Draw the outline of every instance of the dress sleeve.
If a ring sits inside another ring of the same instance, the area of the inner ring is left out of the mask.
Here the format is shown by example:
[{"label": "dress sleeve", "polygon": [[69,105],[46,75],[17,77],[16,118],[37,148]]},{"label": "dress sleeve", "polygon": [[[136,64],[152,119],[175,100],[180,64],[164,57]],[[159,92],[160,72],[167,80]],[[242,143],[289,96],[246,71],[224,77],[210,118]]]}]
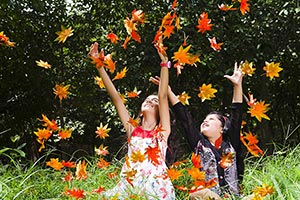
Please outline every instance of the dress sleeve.
[{"label": "dress sleeve", "polygon": [[202,139],[203,139],[203,135],[199,133],[199,128],[197,128],[194,124],[193,118],[184,105],[183,106],[181,102],[179,102],[173,106],[173,110],[176,116],[176,118],[179,122],[180,121],[185,133],[185,135],[192,150],[196,150],[195,149],[199,140]]},{"label": "dress sleeve", "polygon": [[233,103],[231,106],[231,113],[230,118],[231,124],[228,132],[229,134],[229,138],[232,145],[237,152],[240,152],[241,149],[240,134],[242,119],[242,103]]}]

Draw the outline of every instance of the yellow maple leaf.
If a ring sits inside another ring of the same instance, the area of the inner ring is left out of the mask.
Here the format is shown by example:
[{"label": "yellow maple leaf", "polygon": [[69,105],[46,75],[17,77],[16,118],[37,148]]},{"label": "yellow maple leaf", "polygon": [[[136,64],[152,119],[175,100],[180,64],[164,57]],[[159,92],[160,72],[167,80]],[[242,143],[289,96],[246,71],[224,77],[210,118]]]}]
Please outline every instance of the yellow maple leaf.
[{"label": "yellow maple leaf", "polygon": [[6,36],[2,30],[0,33],[0,45],[6,45],[4,46],[14,47],[15,46],[15,42],[11,42],[9,38],[9,37]]},{"label": "yellow maple leaf", "polygon": [[121,71],[116,74],[116,75],[112,80],[112,81],[124,78],[126,76],[126,72],[128,71],[127,67],[124,67]]},{"label": "yellow maple leaf", "polygon": [[185,91],[183,92],[179,95],[177,97],[182,104],[185,105],[189,105],[189,103],[188,99],[192,98],[190,97],[192,96],[189,96]]},{"label": "yellow maple leaf", "polygon": [[105,86],[101,77],[97,76],[95,76],[94,79],[96,83],[101,89],[105,88]]},{"label": "yellow maple leaf", "polygon": [[135,119],[134,119],[130,117],[128,121],[128,123],[132,125],[133,127],[137,127],[138,126],[140,122],[140,118],[139,117]]},{"label": "yellow maple leaf", "polygon": [[255,193],[253,194],[259,195],[263,197],[264,197],[270,194],[274,193],[274,189],[273,186],[269,186],[266,184],[264,182],[260,188],[259,186],[255,187],[255,188],[253,192]]},{"label": "yellow maple leaf", "polygon": [[107,150],[108,146],[106,146],[104,147],[102,143],[99,147],[100,148],[95,148],[95,153],[100,156],[105,156],[109,154],[109,151]]},{"label": "yellow maple leaf", "polygon": [[139,151],[135,151],[137,152],[132,152],[132,154],[130,158],[131,158],[131,159],[134,163],[138,162],[142,162],[146,159],[144,154],[143,154]]},{"label": "yellow maple leaf", "polygon": [[189,174],[194,181],[205,180],[205,173],[204,171],[200,171],[197,167],[192,166],[190,169],[187,169],[188,174]]},{"label": "yellow maple leaf", "polygon": [[104,139],[109,136],[108,133],[111,129],[112,128],[108,128],[108,124],[107,124],[103,126],[103,125],[101,122],[99,127],[97,127],[97,131],[96,132],[97,136],[95,136],[101,138],[99,139]]},{"label": "yellow maple leaf", "polygon": [[63,26],[61,26],[61,31],[56,32],[56,33],[58,36],[55,40],[56,42],[57,40],[59,44],[61,42],[63,43],[65,42],[67,38],[73,35],[73,32],[72,27],[66,28]]},{"label": "yellow maple leaf", "polygon": [[280,63],[276,63],[272,62],[271,63],[265,62],[265,67],[264,65],[263,69],[266,73],[266,76],[271,78],[269,79],[271,80],[275,77],[279,77],[279,72],[283,70],[283,68],[279,67]]},{"label": "yellow maple leaf", "polygon": [[242,74],[243,73],[246,75],[251,76],[253,75],[255,70],[257,69],[255,68],[253,68],[253,62],[251,62],[249,63],[246,59],[245,62],[244,61],[241,65]]},{"label": "yellow maple leaf", "polygon": [[63,99],[67,99],[69,94],[71,93],[68,90],[70,86],[70,84],[64,86],[63,84],[59,85],[60,84],[56,84],[55,88],[52,90],[54,90],[54,94],[59,97],[60,101]]},{"label": "yellow maple leaf", "polygon": [[49,63],[42,60],[38,60],[40,61],[36,61],[37,66],[38,66],[42,67],[46,69],[50,69],[51,67],[51,65]]},{"label": "yellow maple leaf", "polygon": [[58,158],[51,158],[50,161],[46,162],[46,166],[49,166],[55,169],[60,171],[64,166],[61,162],[59,162]]},{"label": "yellow maple leaf", "polygon": [[177,52],[174,52],[174,56],[172,57],[174,61],[178,61],[178,63],[185,64],[185,63],[189,63],[189,60],[190,56],[188,52],[190,50],[191,46],[192,45],[190,45],[185,48],[184,49],[182,45],[181,45],[178,50]]},{"label": "yellow maple leaf", "polygon": [[127,100],[124,94],[119,93],[119,95],[123,103],[126,104],[127,102]]},{"label": "yellow maple leaf", "polygon": [[265,114],[270,108],[267,107],[271,104],[265,104],[265,101],[259,101],[261,102],[256,102],[255,104],[250,107],[249,107],[247,112],[251,114],[251,117],[256,117],[256,118],[260,123],[263,117],[264,118],[268,120],[270,120],[270,118]]},{"label": "yellow maple leaf", "polygon": [[211,100],[211,98],[215,97],[214,93],[218,92],[217,91],[216,89],[212,88],[212,84],[207,84],[209,85],[204,84],[200,87],[199,88],[200,93],[198,93],[198,97],[201,98],[202,102],[204,102],[206,100]]}]

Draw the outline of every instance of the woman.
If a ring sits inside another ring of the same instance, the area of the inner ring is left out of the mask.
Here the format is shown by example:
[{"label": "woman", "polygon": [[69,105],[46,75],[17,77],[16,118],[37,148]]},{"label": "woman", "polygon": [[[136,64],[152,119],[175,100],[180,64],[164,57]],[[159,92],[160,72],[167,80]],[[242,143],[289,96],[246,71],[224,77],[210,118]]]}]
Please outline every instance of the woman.
[{"label": "woman", "polygon": [[[168,89],[168,97],[178,121],[181,121],[189,144],[195,153],[200,156],[202,171],[205,171],[206,176],[206,180],[215,180],[217,184],[213,187],[208,189],[203,189],[190,194],[190,199],[213,199],[217,200],[226,194],[230,194],[239,195],[239,182],[243,173],[244,168],[242,156],[240,153],[241,151],[240,135],[243,97],[242,88],[242,79],[243,75],[241,70],[235,63],[234,72],[231,76],[227,75],[223,76],[233,83],[233,96],[231,110],[232,108],[230,119],[217,112],[212,112],[206,116],[200,127],[200,131],[194,124],[191,114],[187,111],[186,107],[182,105],[176,96],[172,91],[170,87]],[[154,78],[152,76],[149,80],[155,84],[160,84],[160,81],[158,77]],[[224,158],[227,156],[229,162],[223,162],[222,158]]]},{"label": "woman", "polygon": [[[126,157],[126,161],[123,166],[121,171],[119,183],[112,189],[104,193],[104,197],[114,197],[120,199],[127,199],[136,196],[140,197],[142,199],[166,199],[171,200],[175,199],[175,194],[173,186],[166,172],[167,168],[165,161],[165,157],[167,146],[167,142],[170,132],[170,118],[167,92],[168,94],[168,68],[170,63],[166,55],[162,53],[157,49],[159,55],[161,59],[161,70],[160,75],[161,79],[161,83],[158,90],[158,95],[149,95],[144,101],[141,106],[141,123],[139,127],[134,127],[129,123],[130,117],[128,112],[114,85],[103,67],[97,68],[107,91],[111,98],[126,132],[128,139],[128,153]],[[98,44],[94,43],[91,47],[89,56],[98,57]]]}]

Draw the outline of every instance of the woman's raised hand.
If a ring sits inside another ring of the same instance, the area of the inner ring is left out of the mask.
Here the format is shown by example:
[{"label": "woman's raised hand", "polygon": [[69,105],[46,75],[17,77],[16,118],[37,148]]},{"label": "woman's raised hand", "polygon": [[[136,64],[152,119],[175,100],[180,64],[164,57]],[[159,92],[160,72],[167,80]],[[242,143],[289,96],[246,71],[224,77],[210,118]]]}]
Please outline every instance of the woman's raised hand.
[{"label": "woman's raised hand", "polygon": [[232,75],[231,76],[227,75],[224,75],[224,77],[231,81],[233,84],[234,85],[241,85],[242,83],[242,78],[244,74],[243,74],[241,69],[241,65],[238,66],[236,62],[234,66],[234,71]]}]

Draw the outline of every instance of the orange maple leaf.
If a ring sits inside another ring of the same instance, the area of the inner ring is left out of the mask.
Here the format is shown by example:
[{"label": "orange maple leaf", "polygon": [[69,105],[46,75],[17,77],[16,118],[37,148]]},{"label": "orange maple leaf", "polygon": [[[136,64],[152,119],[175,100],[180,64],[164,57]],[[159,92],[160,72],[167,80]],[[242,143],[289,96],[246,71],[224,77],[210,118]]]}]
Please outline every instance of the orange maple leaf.
[{"label": "orange maple leaf", "polygon": [[99,158],[99,161],[97,163],[97,167],[100,169],[108,167],[110,164],[110,163],[106,161],[102,158]]},{"label": "orange maple leaf", "polygon": [[132,181],[134,179],[137,172],[138,171],[134,169],[130,169],[130,170],[123,172],[123,175],[125,175],[126,179],[127,180],[129,184],[133,186]]},{"label": "orange maple leaf", "polygon": [[191,160],[194,166],[199,169],[200,168],[202,168],[201,163],[200,155],[196,155],[193,151],[191,158]]},{"label": "orange maple leaf", "polygon": [[94,189],[93,188],[92,193],[96,193],[99,194],[105,191],[105,188],[100,186],[98,187],[100,188]]},{"label": "orange maple leaf", "polygon": [[279,67],[280,63],[276,63],[272,62],[271,63],[265,62],[265,66],[263,68],[264,71],[266,71],[266,76],[271,78],[269,79],[271,80],[275,77],[279,77],[279,72],[283,70],[283,68]]},{"label": "orange maple leaf", "polygon": [[107,38],[108,39],[109,39],[111,43],[116,44],[118,42],[119,38],[117,35],[112,32],[110,33],[106,36]]},{"label": "orange maple leaf", "polygon": [[243,73],[249,76],[253,76],[251,75],[255,73],[253,72],[257,69],[253,67],[253,62],[251,62],[249,63],[246,59],[245,62],[241,63],[241,69]]},{"label": "orange maple leaf", "polygon": [[43,128],[45,129],[39,129],[38,127],[38,131],[34,132],[35,135],[38,136],[37,140],[41,145],[38,151],[41,152],[43,148],[44,149],[45,147],[44,142],[52,135],[52,131],[51,131],[47,128],[48,129]]},{"label": "orange maple leaf", "polygon": [[133,127],[137,127],[138,126],[140,122],[140,118],[139,117],[135,119],[131,118],[130,117],[128,123],[132,125]]},{"label": "orange maple leaf", "polygon": [[235,153],[234,152],[230,152],[226,154],[223,154],[221,157],[220,166],[225,169],[226,168],[230,167],[232,165]]},{"label": "orange maple leaf", "polygon": [[74,197],[72,198],[76,198],[76,200],[82,198],[84,198],[85,197],[84,192],[84,190],[79,189],[75,189],[75,188],[73,189],[67,189],[64,193],[64,195]]},{"label": "orange maple leaf", "polygon": [[43,126],[48,128],[54,131],[56,131],[58,129],[57,124],[53,118],[51,121],[50,121],[46,115],[42,114],[42,119],[39,119],[39,120],[44,122]]},{"label": "orange maple leaf", "polygon": [[55,169],[60,171],[64,166],[61,162],[59,162],[58,158],[51,158],[50,161],[46,162],[46,166],[49,166]]},{"label": "orange maple leaf", "polygon": [[259,153],[261,155],[263,155],[263,151],[257,146],[258,141],[254,135],[250,132],[247,134],[246,132],[246,136],[243,136],[242,132],[240,138],[241,141],[247,149],[253,156],[258,157],[259,157]]},{"label": "orange maple leaf", "polygon": [[137,90],[136,86],[133,91],[130,92],[126,91],[126,94],[128,98],[135,98],[140,96],[138,95],[142,92],[141,91],[137,91]]},{"label": "orange maple leaf", "polygon": [[144,154],[143,154],[139,151],[135,151],[137,152],[132,152],[132,154],[130,158],[134,163],[138,162],[142,162],[146,159]]},{"label": "orange maple leaf", "polygon": [[127,45],[131,38],[131,36],[127,35],[127,36],[123,44],[122,45],[123,48],[126,49],[127,49]]},{"label": "orange maple leaf", "polygon": [[265,101],[259,101],[261,102],[257,102],[253,105],[249,107],[247,113],[250,113],[251,115],[251,117],[256,117],[256,118],[260,123],[262,119],[263,118],[269,120],[271,119],[265,114],[270,108],[267,107],[271,104],[265,104]]},{"label": "orange maple leaf", "polygon": [[172,181],[180,179],[178,178],[184,175],[182,173],[183,171],[183,169],[179,170],[178,170],[174,168],[169,168],[171,169],[167,169],[167,174]]},{"label": "orange maple leaf", "polygon": [[185,63],[189,63],[190,54],[188,53],[189,49],[190,51],[191,45],[187,46],[189,47],[183,48],[183,46],[181,45],[178,50],[177,52],[174,52],[174,56],[172,57],[174,61],[178,61],[178,63],[185,64]]},{"label": "orange maple leaf", "polygon": [[199,88],[200,93],[198,93],[198,97],[201,98],[202,102],[204,102],[206,100],[211,100],[211,98],[215,97],[214,93],[218,92],[217,91],[216,89],[212,88],[212,84],[207,84],[209,85],[204,84],[200,87]]},{"label": "orange maple leaf", "polygon": [[170,38],[171,34],[175,33],[174,32],[174,28],[176,28],[172,25],[166,25],[164,26],[165,30],[163,32],[164,39],[165,37]]},{"label": "orange maple leaf", "polygon": [[197,168],[193,166],[189,169],[187,169],[188,174],[189,174],[194,181],[206,180],[205,179],[205,173],[204,171],[200,171],[199,168]]},{"label": "orange maple leaf", "polygon": [[153,147],[150,146],[146,148],[146,152],[144,153],[148,156],[148,160],[152,162],[152,164],[156,165],[155,166],[159,164],[159,161],[158,160],[160,151],[158,147],[159,146]]},{"label": "orange maple leaf", "polygon": [[213,25],[212,23],[211,25],[211,21],[208,17],[208,13],[204,12],[200,15],[200,16],[198,20],[198,25],[195,27],[198,28],[198,32],[205,33],[206,31],[210,31]]},{"label": "orange maple leaf", "polygon": [[112,54],[107,54],[104,58],[104,63],[106,68],[110,70],[109,71],[110,73],[114,73],[115,69],[115,65],[116,61],[115,63],[112,59]]},{"label": "orange maple leaf", "polygon": [[65,42],[67,38],[73,35],[73,32],[72,27],[66,28],[63,26],[61,26],[61,31],[56,32],[56,34],[59,36],[53,41],[58,41],[58,43],[62,42],[63,43]]},{"label": "orange maple leaf", "polygon": [[14,47],[15,46],[15,42],[11,42],[9,38],[9,37],[6,36],[2,30],[0,33],[0,44],[3,45],[11,47]]},{"label": "orange maple leaf", "polygon": [[132,39],[140,43],[141,43],[141,38],[139,34],[135,31],[132,31],[131,34]]},{"label": "orange maple leaf", "polygon": [[89,56],[92,61],[91,63],[94,64],[96,64],[96,68],[99,68],[104,66],[104,60],[105,56],[104,53],[104,49],[101,49],[100,53],[97,54],[99,55],[91,55]]},{"label": "orange maple leaf", "polygon": [[211,49],[212,48],[216,51],[222,50],[221,49],[221,45],[222,47],[223,43],[218,43],[217,44],[216,39],[215,37],[211,38],[213,39],[209,38],[208,39],[210,42]]},{"label": "orange maple leaf", "polygon": [[126,76],[126,72],[128,71],[127,67],[124,67],[121,71],[116,74],[116,75],[112,80],[112,81],[120,79],[122,79]]},{"label": "orange maple leaf", "polygon": [[75,168],[76,167],[75,162],[67,161],[62,160],[62,162],[61,162],[64,167],[71,168]]},{"label": "orange maple leaf", "polygon": [[86,179],[88,178],[87,174],[87,170],[86,170],[88,163],[85,162],[85,160],[81,161],[83,162],[79,161],[79,162],[76,166],[76,173],[75,171],[76,179],[79,180]]},{"label": "orange maple leaf", "polygon": [[241,15],[245,15],[246,12],[250,12],[250,4],[248,4],[248,0],[238,0],[240,3],[240,12],[243,14]]},{"label": "orange maple leaf", "polygon": [[73,180],[73,176],[72,176],[70,171],[68,171],[68,173],[61,179],[65,182],[71,182]]},{"label": "orange maple leaf", "polygon": [[108,124],[107,124],[103,126],[103,125],[101,122],[99,127],[97,127],[97,131],[95,133],[98,135],[95,137],[99,137],[101,139],[106,139],[104,138],[109,137],[108,133],[111,129],[112,128],[108,128]]},{"label": "orange maple leaf", "polygon": [[55,88],[53,88],[55,96],[56,97],[57,95],[61,102],[62,100],[63,99],[67,99],[69,94],[72,94],[67,90],[69,90],[70,84],[66,85],[60,84],[62,85],[57,84],[56,83]]},{"label": "orange maple leaf", "polygon": [[132,16],[132,20],[135,21],[139,22],[143,24],[145,23],[145,15],[142,10],[137,10],[135,9],[131,12]]},{"label": "orange maple leaf", "polygon": [[59,134],[60,139],[65,139],[70,138],[72,133],[72,129],[62,129],[58,131],[58,136]]}]

